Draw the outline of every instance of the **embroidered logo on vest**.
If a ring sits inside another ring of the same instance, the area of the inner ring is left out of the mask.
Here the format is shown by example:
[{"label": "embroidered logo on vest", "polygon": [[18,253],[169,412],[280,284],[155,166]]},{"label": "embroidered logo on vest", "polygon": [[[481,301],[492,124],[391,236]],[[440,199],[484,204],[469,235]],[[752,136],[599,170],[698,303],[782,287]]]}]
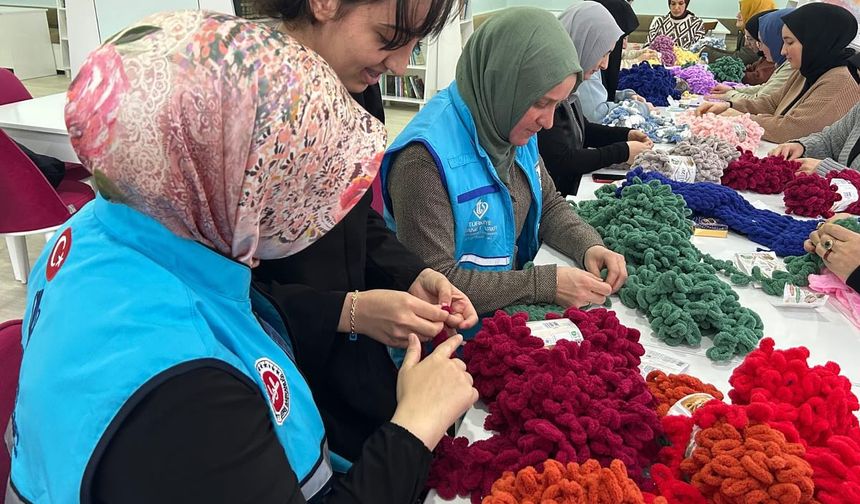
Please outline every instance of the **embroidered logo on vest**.
[{"label": "embroidered logo on vest", "polygon": [[61,268],[67,258],[71,248],[72,242],[72,237],[71,228],[67,228],[61,235],[54,246],[49,257],[46,272],[46,277],[47,281],[51,281]]},{"label": "embroidered logo on vest", "polygon": [[290,409],[289,394],[289,390],[284,372],[276,363],[267,358],[260,358],[255,363],[255,367],[261,378],[264,385],[275,420],[281,426],[289,414]]},{"label": "embroidered logo on vest", "polygon": [[487,212],[489,208],[489,204],[482,199],[478,199],[475,205],[473,212],[478,219],[482,219]]}]

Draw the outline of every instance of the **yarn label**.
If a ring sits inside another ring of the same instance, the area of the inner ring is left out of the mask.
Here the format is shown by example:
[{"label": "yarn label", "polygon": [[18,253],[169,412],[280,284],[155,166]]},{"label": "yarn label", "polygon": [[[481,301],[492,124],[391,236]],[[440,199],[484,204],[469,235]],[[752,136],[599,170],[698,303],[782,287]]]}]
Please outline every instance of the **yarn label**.
[{"label": "yarn label", "polygon": [[843,212],[851,205],[860,199],[857,188],[853,183],[847,180],[839,178],[832,178],[830,181],[831,186],[835,186],[837,194],[841,196],[840,200],[833,203],[832,212]]},{"label": "yarn label", "polygon": [[733,125],[736,135],[738,139],[739,143],[745,142],[747,138],[747,132],[743,125],[739,123],[735,122]]},{"label": "yarn label", "polygon": [[571,342],[580,343],[584,340],[583,335],[579,328],[571,320],[564,318],[551,320],[531,321],[526,324],[531,330],[531,335],[542,339],[546,348],[552,348],[560,341],[566,340]]},{"label": "yarn label", "polygon": [[790,284],[785,285],[783,299],[783,306],[803,308],[817,308],[826,304],[829,298],[826,294],[816,292]]},{"label": "yarn label", "polygon": [[[692,417],[695,411],[709,402],[716,399],[708,393],[699,392],[688,395],[677,401],[669,410],[666,416],[679,416]],[[701,428],[694,424],[686,449],[684,458],[689,458],[697,447],[696,436],[700,432]]]},{"label": "yarn label", "polygon": [[689,367],[689,363],[671,355],[650,349],[646,346],[646,351],[640,360],[640,372],[643,377],[647,377],[650,372],[657,370],[661,371],[667,374],[680,374],[685,372]]},{"label": "yarn label", "polygon": [[695,163],[691,157],[687,156],[683,156],[669,155],[669,170],[671,179],[680,182],[690,183],[695,182],[697,171]]}]

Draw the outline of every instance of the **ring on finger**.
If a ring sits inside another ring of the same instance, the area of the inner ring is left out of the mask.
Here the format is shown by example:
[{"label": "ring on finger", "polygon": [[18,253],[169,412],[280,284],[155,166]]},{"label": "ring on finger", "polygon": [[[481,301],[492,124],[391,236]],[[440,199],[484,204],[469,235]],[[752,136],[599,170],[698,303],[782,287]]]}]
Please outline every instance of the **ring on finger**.
[{"label": "ring on finger", "polygon": [[833,241],[830,239],[825,239],[822,244],[822,246],[824,250],[829,251],[832,249],[833,245]]},{"label": "ring on finger", "polygon": [[825,253],[823,257],[824,262],[825,261],[829,261],[829,257],[833,251],[832,249],[828,249]]}]

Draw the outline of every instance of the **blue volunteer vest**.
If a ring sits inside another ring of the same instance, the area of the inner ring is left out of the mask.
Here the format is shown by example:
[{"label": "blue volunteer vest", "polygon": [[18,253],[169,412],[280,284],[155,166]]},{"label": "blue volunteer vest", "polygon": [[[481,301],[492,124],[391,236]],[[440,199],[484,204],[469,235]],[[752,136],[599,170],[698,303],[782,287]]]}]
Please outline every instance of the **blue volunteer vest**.
[{"label": "blue volunteer vest", "polygon": [[460,268],[491,271],[508,270],[521,266],[535,257],[539,247],[539,228],[542,209],[542,200],[537,139],[534,135],[527,144],[516,149],[516,162],[528,179],[532,195],[532,203],[521,233],[516,229],[512,202],[508,189],[498,177],[488,155],[479,143],[474,121],[468,108],[459,93],[456,83],[452,83],[449,87],[434,96],[395,140],[386,153],[381,168],[381,177],[385,219],[390,228],[396,231],[388,188],[389,174],[395,154],[413,142],[420,142],[427,148],[435,160],[443,184],[449,196],[454,220],[455,244],[454,256]]},{"label": "blue volunteer vest", "polygon": [[251,289],[251,270],[191,240],[179,238],[155,220],[131,208],[97,197],[54,234],[32,271],[22,337],[24,355],[12,425],[10,502],[67,503],[91,503],[91,482],[98,460],[121,422],[148,392],[175,375],[200,367],[219,367],[259,390],[269,407],[272,426],[299,480],[306,499],[322,491],[331,477],[324,427],[308,387],[294,363],[291,344],[282,317],[261,293]]}]

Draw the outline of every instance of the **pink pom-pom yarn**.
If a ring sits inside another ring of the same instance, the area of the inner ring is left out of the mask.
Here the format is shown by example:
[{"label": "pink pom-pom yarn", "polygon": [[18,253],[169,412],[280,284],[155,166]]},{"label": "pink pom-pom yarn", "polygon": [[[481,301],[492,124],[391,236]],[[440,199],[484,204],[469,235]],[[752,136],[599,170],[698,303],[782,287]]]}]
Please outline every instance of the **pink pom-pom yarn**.
[{"label": "pink pom-pom yarn", "polygon": [[760,125],[751,119],[750,114],[732,117],[724,117],[709,113],[702,116],[696,116],[695,110],[690,110],[679,115],[676,122],[680,124],[688,124],[694,136],[715,136],[739,148],[744,151],[748,150],[752,151],[757,148],[761,140],[764,130]]}]

